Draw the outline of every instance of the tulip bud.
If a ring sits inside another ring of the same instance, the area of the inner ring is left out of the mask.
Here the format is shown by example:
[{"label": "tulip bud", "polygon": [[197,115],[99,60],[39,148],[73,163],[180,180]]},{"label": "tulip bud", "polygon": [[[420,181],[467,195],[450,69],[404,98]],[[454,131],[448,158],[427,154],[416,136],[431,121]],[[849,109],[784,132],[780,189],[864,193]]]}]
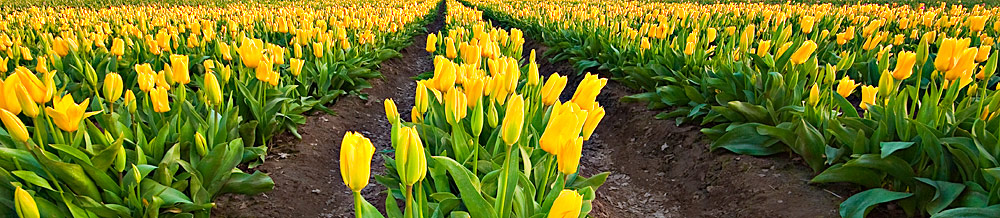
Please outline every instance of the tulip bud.
[{"label": "tulip bud", "polygon": [[189,67],[188,69],[189,58],[184,55],[175,55],[170,56],[172,72],[172,78],[174,81],[184,85],[188,84],[190,82]]},{"label": "tulip bud", "polygon": [[582,208],[583,198],[584,197],[575,191],[566,189],[568,190],[562,190],[559,195],[554,201],[550,210],[545,218],[555,218],[578,217]]},{"label": "tulip bud", "polygon": [[[22,110],[22,113],[30,117],[34,118],[38,115],[39,111],[38,105],[31,99],[29,94],[25,87],[17,83],[14,88],[16,98],[19,103]],[[13,84],[5,84],[8,85],[15,85]]]},{"label": "tulip bud", "polygon": [[870,86],[866,86],[862,87],[862,101],[859,105],[861,108],[866,110],[868,109],[868,105],[874,105],[878,90],[876,87]]},{"label": "tulip bud", "polygon": [[816,43],[811,40],[806,40],[800,48],[793,53],[790,59],[793,63],[798,65],[803,64],[811,57],[812,53],[816,50],[817,46]]},{"label": "tulip bud", "polygon": [[487,122],[490,126],[491,128],[495,128],[498,124],[498,113],[496,109],[495,102],[490,100],[490,104],[489,109],[487,112]]},{"label": "tulip bud", "polygon": [[766,41],[761,41],[758,45],[757,52],[756,50],[756,55],[763,57],[764,56],[769,53],[771,42],[770,40],[764,40]]},{"label": "tulip bud", "polygon": [[207,96],[208,103],[215,105],[221,105],[223,100],[222,92],[221,87],[214,73],[210,72],[206,72],[204,79],[204,86]]},{"label": "tulip bud", "polygon": [[121,76],[118,74],[113,72],[109,72],[105,77],[103,85],[104,97],[109,102],[115,102],[120,98],[122,94],[123,84]]},{"label": "tulip bud", "polygon": [[815,107],[819,102],[820,99],[819,92],[818,84],[814,83],[811,88],[810,91],[808,100],[809,104]]},{"label": "tulip bud", "polygon": [[445,111],[446,119],[449,124],[455,125],[459,123],[466,115],[467,111],[467,99],[464,93],[463,93],[456,88],[452,86],[445,95]]},{"label": "tulip bud", "polygon": [[113,43],[111,49],[111,53],[117,56],[122,56],[124,53],[125,42],[121,39],[119,38],[115,38],[113,41]]},{"label": "tulip bud", "polygon": [[393,124],[398,123],[400,118],[396,105],[392,99],[385,99],[384,102],[384,107],[386,116],[389,122]]},{"label": "tulip bud", "polygon": [[594,108],[587,112],[588,116],[584,123],[582,131],[583,135],[583,140],[589,140],[592,134],[601,120],[602,120],[605,115],[605,109],[599,105],[596,101],[595,104]]},{"label": "tulip bud", "polygon": [[685,46],[684,54],[687,55],[692,55],[694,52],[696,45],[694,42],[687,42]]},{"label": "tulip bud", "polygon": [[39,218],[40,216],[36,203],[31,194],[26,191],[19,186],[17,186],[15,192],[14,201],[16,213],[17,217],[24,218]]},{"label": "tulip bud", "polygon": [[291,58],[290,61],[290,70],[293,76],[297,76],[301,74],[303,65],[304,65],[304,60],[295,58]]},{"label": "tulip bud", "polygon": [[584,140],[583,137],[577,137],[574,139],[569,141],[566,145],[562,146],[561,151],[557,154],[558,170],[562,173],[566,175],[571,175],[577,172],[579,164],[579,161],[582,155],[582,144]]},{"label": "tulip bud", "polygon": [[521,95],[515,94],[508,99],[506,106],[506,110],[503,122],[503,126],[501,134],[504,141],[508,146],[515,144],[519,140],[523,126],[524,118],[524,102]]},{"label": "tulip bud", "polygon": [[912,73],[914,64],[916,63],[916,53],[912,52],[901,51],[897,57],[896,66],[892,74],[893,78],[898,81],[904,80],[910,77]]},{"label": "tulip bud", "polygon": [[590,110],[596,100],[597,95],[599,95],[601,90],[607,83],[607,78],[599,78],[598,75],[587,73],[585,77],[580,83],[575,92],[571,101],[576,103],[581,106],[582,109],[586,110]]},{"label": "tulip bud", "polygon": [[431,33],[432,34],[429,34],[426,40],[426,44],[425,49],[426,51],[432,53],[436,51],[436,46],[437,38],[435,34]]},{"label": "tulip bud", "polygon": [[536,85],[538,84],[540,79],[538,78],[540,77],[537,63],[535,63],[535,51],[536,50],[532,49],[529,60],[528,79],[527,85]]},{"label": "tulip bud", "polygon": [[121,143],[116,143],[111,146],[119,146],[118,151],[115,156],[115,160],[114,167],[115,170],[120,173],[124,171],[126,164],[127,159],[126,150]]},{"label": "tulip bud", "polygon": [[481,133],[483,128],[484,108],[484,104],[477,104],[472,110],[470,121],[470,125],[472,129],[472,134],[478,138],[478,137]]},{"label": "tulip bud", "polygon": [[800,22],[801,29],[803,33],[807,34],[811,33],[812,30],[814,25],[815,19],[815,17],[811,16],[803,16]]},{"label": "tulip bud", "polygon": [[200,156],[204,156],[207,154],[208,150],[207,143],[205,137],[199,132],[198,131],[195,135],[195,146],[196,150]]},{"label": "tulip bud", "polygon": [[454,39],[450,37],[446,37],[445,39],[446,51],[446,57],[449,59],[455,59],[457,56],[457,51],[455,46]]},{"label": "tulip bud", "polygon": [[548,79],[542,88],[542,101],[544,105],[551,105],[557,101],[561,93],[565,87],[568,80],[567,76],[561,76],[557,73],[553,73]]},{"label": "tulip bud", "polygon": [[123,100],[125,105],[128,109],[130,113],[135,113],[135,112],[137,108],[136,102],[136,98],[132,90],[127,90],[126,92]]},{"label": "tulip bud", "polygon": [[427,168],[425,153],[422,143],[417,130],[413,127],[402,127],[400,134],[399,145],[396,145],[395,157],[397,173],[399,174],[401,182],[407,186],[411,186],[425,177]]},{"label": "tulip bud", "polygon": [[0,119],[3,123],[7,131],[13,139],[22,142],[26,142],[30,138],[26,128],[24,124],[16,115],[5,109],[0,109]]},{"label": "tulip bud", "polygon": [[[340,170],[342,178],[346,186],[354,192],[359,192],[367,185],[370,177],[370,170],[371,166],[370,162],[375,149],[370,140],[359,133],[353,132],[347,132],[342,140],[340,152]],[[397,168],[401,167],[397,162]]]},{"label": "tulip bud", "polygon": [[988,45],[983,45],[985,46],[982,46],[978,49],[978,53],[975,59],[975,62],[979,63],[983,62],[987,60],[991,52],[992,46]]}]

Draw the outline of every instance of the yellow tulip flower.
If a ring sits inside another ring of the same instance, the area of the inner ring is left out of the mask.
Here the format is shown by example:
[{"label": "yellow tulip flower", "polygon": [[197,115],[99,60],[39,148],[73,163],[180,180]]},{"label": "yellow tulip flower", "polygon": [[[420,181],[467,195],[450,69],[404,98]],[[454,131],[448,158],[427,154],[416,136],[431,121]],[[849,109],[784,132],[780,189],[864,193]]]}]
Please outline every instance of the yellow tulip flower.
[{"label": "yellow tulip flower", "polygon": [[3,83],[2,95],[0,101],[3,105],[5,109],[16,115],[21,113],[22,110],[21,105],[17,97],[17,90],[22,87],[19,76],[12,75],[7,78]]},{"label": "yellow tulip flower", "polygon": [[898,81],[906,79],[910,77],[913,71],[913,67],[916,61],[916,53],[912,52],[902,51],[897,55],[897,60],[895,69],[892,73],[893,78]]},{"label": "yellow tulip flower", "polygon": [[136,107],[137,107],[136,102],[136,98],[133,92],[129,89],[130,90],[126,90],[123,100],[123,104],[127,107],[130,113],[135,113]]},{"label": "yellow tulip flower", "polygon": [[954,81],[958,79],[962,76],[966,74],[966,71],[974,70],[976,66],[974,60],[978,52],[976,48],[967,48],[958,56],[957,60],[950,69],[945,74],[945,79],[950,81]]},{"label": "yellow tulip flower", "polygon": [[450,37],[446,37],[445,39],[446,53],[446,57],[449,59],[453,59],[457,58],[457,51],[455,45],[454,39]]},{"label": "yellow tulip flower", "polygon": [[[339,163],[340,167],[340,172],[345,185],[354,192],[360,192],[368,183],[370,176],[370,172],[371,166],[370,162],[375,149],[370,140],[359,133],[355,132],[346,132],[341,143]],[[400,167],[397,163],[397,168]]]},{"label": "yellow tulip flower", "polygon": [[867,86],[867,85],[862,87],[862,102],[859,104],[861,108],[866,110],[868,109],[868,105],[873,105],[877,102],[875,100],[877,96],[878,88],[871,86]]},{"label": "yellow tulip flower", "polygon": [[190,78],[188,65],[189,61],[188,56],[175,54],[170,56],[173,81],[179,83],[183,85],[190,83]]},{"label": "yellow tulip flower", "polygon": [[9,58],[5,58],[7,57],[3,58],[0,58],[0,73],[7,73],[8,69]]},{"label": "yellow tulip flower", "polygon": [[557,73],[553,73],[548,79],[545,83],[542,88],[542,100],[543,104],[547,105],[551,105],[557,101],[561,93],[565,87],[569,79],[565,76],[561,76]]},{"label": "yellow tulip flower", "polygon": [[209,102],[213,105],[221,105],[223,101],[222,90],[217,78],[213,72],[206,72],[204,79],[204,88],[207,95],[208,104]]},{"label": "yellow tulip flower", "polygon": [[99,113],[101,111],[85,112],[89,104],[89,98],[84,100],[79,104],[75,103],[72,95],[68,94],[62,97],[56,96],[54,98],[54,103],[53,107],[47,107],[46,112],[52,119],[56,126],[65,131],[69,132],[73,132],[77,130],[82,120]]},{"label": "yellow tulip flower", "polygon": [[790,59],[793,63],[798,65],[803,64],[810,58],[812,54],[817,48],[817,44],[811,40],[806,40],[800,48],[793,53]]},{"label": "yellow tulip flower", "polygon": [[121,77],[118,73],[111,72],[106,74],[103,85],[104,97],[109,102],[114,102],[118,100],[121,96],[123,91],[123,82]]},{"label": "yellow tulip flower", "polygon": [[501,133],[502,138],[507,145],[510,146],[516,143],[519,139],[522,131],[524,120],[524,101],[521,95],[514,94],[509,98],[507,100],[505,115],[502,123],[503,125]]},{"label": "yellow tulip flower", "polygon": [[384,100],[384,108],[387,119],[390,123],[394,124],[398,122],[399,122],[400,116],[395,103],[394,102],[391,98],[388,98]]},{"label": "yellow tulip flower", "polygon": [[402,183],[407,186],[411,186],[424,178],[427,171],[425,151],[418,133],[415,127],[403,127],[400,131],[399,145],[396,145],[395,159],[397,172],[399,175]]},{"label": "yellow tulip flower", "polygon": [[764,40],[766,41],[761,41],[758,45],[757,52],[756,50],[756,55],[763,57],[764,56],[769,53],[771,42],[770,40]]},{"label": "yellow tulip flower", "polygon": [[291,58],[290,61],[290,70],[293,76],[297,76],[301,74],[302,70],[302,68],[304,65],[304,60],[295,58]]},{"label": "yellow tulip flower", "polygon": [[592,134],[601,120],[602,120],[605,115],[605,111],[603,107],[596,102],[595,101],[594,105],[591,110],[587,112],[587,117],[584,123],[582,131],[583,136],[583,140],[589,140]]},{"label": "yellow tulip flower", "polygon": [[33,118],[37,116],[40,111],[37,104],[32,100],[28,92],[25,87],[19,84],[6,84],[9,86],[13,85],[14,93],[18,103],[19,103],[22,110],[21,112],[26,115]]},{"label": "yellow tulip flower", "polygon": [[717,38],[718,32],[716,28],[708,28],[707,31],[706,36],[708,44],[709,43],[714,42],[715,39]]},{"label": "yellow tulip flower", "polygon": [[581,106],[582,109],[586,110],[590,110],[594,104],[597,96],[603,88],[607,83],[607,78],[598,78],[598,76],[594,74],[587,73],[584,78],[580,83],[575,92],[571,101]]},{"label": "yellow tulip flower", "polygon": [[978,48],[978,52],[976,58],[975,57],[975,62],[979,63],[983,62],[987,60],[991,52],[992,48],[993,47],[989,45],[985,45]]},{"label": "yellow tulip flower", "polygon": [[583,198],[584,197],[575,191],[566,189],[568,190],[562,190],[559,195],[554,202],[546,218],[575,218],[579,217],[582,209]]},{"label": "yellow tulip flower", "polygon": [[986,22],[988,17],[982,16],[972,16],[968,18],[969,24],[969,28],[971,32],[979,32],[985,29]]},{"label": "yellow tulip flower", "polygon": [[651,45],[648,38],[646,37],[642,37],[641,40],[640,44],[640,48],[644,50],[648,49],[652,46]]},{"label": "yellow tulip flower", "polygon": [[553,106],[546,127],[539,140],[540,148],[549,153],[554,155],[558,155],[564,145],[579,135],[579,130],[575,129],[580,123],[585,121],[580,119],[575,113],[571,112],[569,108],[564,109],[562,104],[557,102],[555,106]]},{"label": "yellow tulip flower", "polygon": [[422,81],[418,81],[416,87],[415,95],[414,100],[414,106],[417,111],[422,114],[427,111],[429,101],[429,97],[427,92],[427,88]]},{"label": "yellow tulip flower", "polygon": [[934,64],[936,69],[941,72],[945,72],[949,70],[953,67],[953,60],[956,53],[955,51],[957,46],[958,41],[953,38],[947,38],[943,39],[938,51],[936,59],[934,60]]},{"label": "yellow tulip flower", "polygon": [[807,34],[811,33],[812,30],[814,25],[815,19],[815,17],[811,16],[804,16],[800,21],[800,26],[803,33]]},{"label": "yellow tulip flower", "polygon": [[784,55],[784,54],[790,47],[790,46],[794,44],[791,42],[787,42],[783,44],[781,45],[783,46],[779,47],[779,48],[775,54],[776,57],[779,57]]},{"label": "yellow tulip flower", "polygon": [[34,199],[31,194],[24,190],[19,186],[17,186],[14,195],[14,199],[15,209],[17,217],[24,218],[39,218],[40,216],[36,203]]},{"label": "yellow tulip flower", "polygon": [[325,52],[324,53],[324,48],[323,43],[313,43],[312,46],[313,51],[313,55],[317,58],[322,58]]},{"label": "yellow tulip flower", "polygon": [[[246,66],[250,68],[256,68],[261,61],[263,53],[262,43],[258,43],[258,40],[245,37],[243,37],[241,45],[238,50],[242,63]],[[225,55],[226,51],[223,51],[224,56]]]},{"label": "yellow tulip flower", "polygon": [[436,47],[437,37],[435,34],[432,33],[427,36],[425,50],[428,52],[432,53],[436,51]]},{"label": "yellow tulip flower", "polygon": [[460,91],[455,87],[451,87],[445,95],[445,111],[446,119],[448,123],[454,125],[458,123],[466,116],[467,112],[467,99],[464,93]]},{"label": "yellow tulip flower", "polygon": [[263,82],[269,82],[271,79],[271,73],[273,66],[273,64],[267,56],[265,56],[261,58],[259,64],[258,62],[257,67],[255,70],[255,78]]},{"label": "yellow tulip flower", "polygon": [[850,77],[848,76],[843,77],[838,84],[836,91],[839,94],[843,97],[846,98],[852,94],[853,92],[860,84],[856,84],[854,80],[850,79]]},{"label": "yellow tulip flower", "polygon": [[150,98],[155,112],[161,113],[170,112],[170,104],[167,91],[170,90],[163,86],[157,86],[156,88],[152,89],[149,93]]},{"label": "yellow tulip flower", "polygon": [[125,42],[121,39],[116,37],[113,41],[111,49],[111,53],[117,56],[122,56],[124,53],[125,46]]},{"label": "yellow tulip flower", "polygon": [[27,131],[25,124],[13,113],[5,109],[0,109],[0,121],[1,119],[7,131],[12,138],[21,142],[26,142],[30,137]]},{"label": "yellow tulip flower", "polygon": [[156,72],[154,72],[148,63],[147,64],[135,65],[134,68],[137,73],[137,82],[141,90],[147,92],[154,88],[156,84]]},{"label": "yellow tulip flower", "polygon": [[582,144],[584,141],[583,137],[578,136],[568,142],[568,143],[561,147],[561,152],[560,150],[557,156],[558,168],[560,172],[566,175],[570,175],[576,173],[578,169],[580,159],[582,155]]},{"label": "yellow tulip flower", "polygon": [[694,53],[696,45],[694,42],[687,42],[685,47],[684,51],[683,51],[685,55],[691,55]]},{"label": "yellow tulip flower", "polygon": [[465,92],[465,96],[467,99],[467,106],[471,108],[475,107],[480,103],[480,98],[484,96],[485,83],[482,78],[469,78],[463,86]]},{"label": "yellow tulip flower", "polygon": [[820,99],[820,95],[819,97],[820,92],[818,86],[818,84],[814,83],[811,88],[810,91],[808,99],[809,104],[813,106],[816,106],[818,103]]}]

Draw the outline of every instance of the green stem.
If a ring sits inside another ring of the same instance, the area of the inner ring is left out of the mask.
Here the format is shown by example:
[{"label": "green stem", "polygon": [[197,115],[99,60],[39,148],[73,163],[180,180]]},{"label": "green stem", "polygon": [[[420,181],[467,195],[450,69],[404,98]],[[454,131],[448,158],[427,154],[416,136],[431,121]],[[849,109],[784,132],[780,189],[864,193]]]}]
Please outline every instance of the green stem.
[{"label": "green stem", "polygon": [[412,185],[407,185],[405,188],[405,199],[406,201],[404,210],[405,210],[404,218],[412,218],[414,214],[415,210],[413,207],[413,202]]},{"label": "green stem", "polygon": [[356,192],[353,192],[354,201],[355,213],[355,217],[358,218],[362,218],[362,203],[363,199],[361,196],[360,192]]}]

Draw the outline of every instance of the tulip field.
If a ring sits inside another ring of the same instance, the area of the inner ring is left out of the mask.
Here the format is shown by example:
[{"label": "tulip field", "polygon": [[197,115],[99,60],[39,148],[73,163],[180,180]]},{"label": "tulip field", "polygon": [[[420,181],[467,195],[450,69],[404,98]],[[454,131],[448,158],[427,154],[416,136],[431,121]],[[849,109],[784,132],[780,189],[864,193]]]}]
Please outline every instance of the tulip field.
[{"label": "tulip field", "polygon": [[228,1],[66,0],[0,2],[0,217],[340,217],[389,218],[764,217],[1000,217],[1000,79],[995,42],[1000,35],[1000,9],[992,2],[865,3],[833,1],[730,2],[554,0],[386,0]]}]

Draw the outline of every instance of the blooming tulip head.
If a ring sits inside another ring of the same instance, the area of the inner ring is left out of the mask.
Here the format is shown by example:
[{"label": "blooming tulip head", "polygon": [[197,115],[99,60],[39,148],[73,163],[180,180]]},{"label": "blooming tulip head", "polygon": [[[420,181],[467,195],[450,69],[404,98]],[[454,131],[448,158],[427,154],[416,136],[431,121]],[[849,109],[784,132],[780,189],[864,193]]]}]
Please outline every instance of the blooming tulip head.
[{"label": "blooming tulip head", "polygon": [[304,60],[295,58],[291,58],[290,61],[290,71],[293,76],[297,76],[301,74],[303,66],[304,66]]},{"label": "blooming tulip head", "polygon": [[811,40],[806,40],[800,48],[793,53],[790,59],[793,63],[798,65],[803,64],[810,58],[812,54],[817,48],[817,44]]},{"label": "blooming tulip head", "polygon": [[360,192],[368,183],[370,176],[370,162],[375,149],[370,140],[359,133],[355,132],[347,132],[342,140],[340,151],[340,157],[339,162],[341,175],[346,186],[354,192]]},{"label": "blooming tulip head", "polygon": [[598,78],[597,75],[588,73],[580,83],[575,92],[571,101],[579,105],[582,109],[586,110],[590,110],[595,105],[596,97],[607,83],[607,78]]},{"label": "blooming tulip head", "polygon": [[913,67],[916,61],[916,53],[912,52],[902,51],[897,55],[897,60],[895,69],[892,73],[893,78],[898,81],[906,79],[910,77],[913,71]]},{"label": "blooming tulip head", "polygon": [[561,93],[565,87],[569,79],[565,76],[561,76],[557,73],[553,73],[548,79],[545,83],[542,88],[542,102],[546,105],[551,105],[557,101]]},{"label": "blooming tulip head", "polygon": [[837,93],[841,95],[842,97],[846,98],[852,94],[853,92],[860,84],[856,84],[854,80],[850,79],[849,75],[845,77],[841,79],[837,87]]},{"label": "blooming tulip head", "polygon": [[[242,63],[246,66],[250,68],[256,68],[261,61],[263,54],[263,46],[258,39],[252,39],[245,37],[243,37],[241,45],[238,50]],[[223,51],[224,56],[227,51]]]},{"label": "blooming tulip head", "polygon": [[79,104],[75,103],[72,95],[68,94],[62,97],[55,96],[53,107],[47,107],[46,112],[52,119],[56,126],[65,131],[69,132],[73,132],[77,130],[82,120],[99,113],[101,111],[85,112],[89,104],[89,97]]},{"label": "blooming tulip head", "polygon": [[546,218],[575,218],[580,216],[580,211],[582,210],[583,196],[577,192],[572,190],[562,190],[559,195],[553,203],[551,208]]},{"label": "blooming tulip head", "polygon": [[859,106],[863,109],[867,110],[870,107],[867,105],[873,105],[877,102],[875,100],[877,96],[878,88],[871,86],[863,86],[862,89],[862,101]]}]

